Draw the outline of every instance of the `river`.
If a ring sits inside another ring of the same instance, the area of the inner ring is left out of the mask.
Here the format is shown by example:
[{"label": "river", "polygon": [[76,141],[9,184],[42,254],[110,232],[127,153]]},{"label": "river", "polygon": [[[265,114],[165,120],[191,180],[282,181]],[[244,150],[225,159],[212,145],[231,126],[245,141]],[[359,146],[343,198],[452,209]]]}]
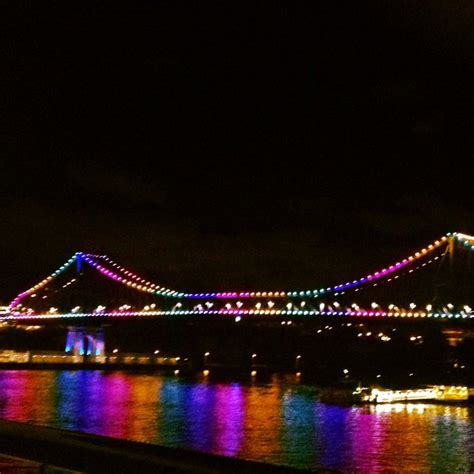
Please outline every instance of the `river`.
[{"label": "river", "polygon": [[402,404],[361,407],[343,407],[321,403],[314,388],[305,385],[291,384],[275,376],[267,383],[212,383],[201,380],[130,372],[18,370],[2,370],[0,374],[0,418],[168,446],[176,446],[228,456],[310,469],[320,466],[344,472],[472,472],[474,465],[474,406]]}]

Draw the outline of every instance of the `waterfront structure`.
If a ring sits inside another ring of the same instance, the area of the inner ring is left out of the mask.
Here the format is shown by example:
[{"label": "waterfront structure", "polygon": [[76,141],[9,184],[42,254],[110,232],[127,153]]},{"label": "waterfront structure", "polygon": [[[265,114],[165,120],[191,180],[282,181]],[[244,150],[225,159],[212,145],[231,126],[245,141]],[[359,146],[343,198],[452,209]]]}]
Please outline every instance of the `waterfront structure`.
[{"label": "waterfront structure", "polygon": [[[166,288],[150,281],[117,264],[107,256],[78,252],[54,272],[34,286],[16,296],[0,319],[18,321],[23,320],[103,318],[219,315],[240,318],[244,317],[341,316],[379,318],[474,319],[473,302],[465,301],[453,305],[450,301],[438,301],[436,306],[431,302],[424,304],[393,301],[385,305],[374,302],[362,302],[364,295],[384,288],[386,293],[401,280],[409,280],[415,274],[426,272],[427,268],[442,264],[447,255],[452,255],[456,246],[470,252],[474,249],[474,236],[458,233],[451,233],[446,235],[400,261],[358,279],[322,288],[300,291],[295,290],[263,291],[239,291],[190,293]],[[99,304],[91,300],[90,295],[75,291],[74,298],[61,299],[60,294],[70,294],[88,275],[87,271],[91,271],[116,285],[116,292],[125,291],[134,302],[124,302],[124,297],[112,298]],[[53,296],[50,288],[56,285]],[[78,304],[70,304],[73,299]]]}]

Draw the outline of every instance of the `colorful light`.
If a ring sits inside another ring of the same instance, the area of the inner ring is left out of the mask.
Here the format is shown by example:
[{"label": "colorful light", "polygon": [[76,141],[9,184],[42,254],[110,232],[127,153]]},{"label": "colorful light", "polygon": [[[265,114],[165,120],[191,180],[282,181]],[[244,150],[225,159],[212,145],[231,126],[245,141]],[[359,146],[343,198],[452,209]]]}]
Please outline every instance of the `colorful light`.
[{"label": "colorful light", "polygon": [[[369,283],[372,287],[382,283],[389,283],[400,275],[389,276],[395,272],[426,256],[441,246],[456,239],[469,249],[474,250],[474,236],[454,232],[445,236],[393,265],[387,267],[357,280],[317,290],[310,290],[295,292],[274,291],[195,293],[184,293],[159,286],[122,267],[106,256],[78,252],[48,277],[28,290],[19,294],[11,303],[9,307],[10,314],[2,319],[21,318],[29,319],[40,318],[106,316],[110,317],[138,315],[142,316],[155,315],[232,315],[236,318],[245,315],[322,315],[376,317],[380,316],[395,317],[471,318],[470,311],[453,312],[451,307],[448,311],[438,313],[431,311],[432,307],[426,307],[426,311],[413,311],[416,306],[410,305],[411,311],[400,311],[393,305],[389,306],[390,311],[383,311],[377,306],[370,311],[362,310],[355,304],[351,310],[343,310],[334,302],[335,310],[325,307],[322,302],[318,311],[307,308],[304,300],[299,309],[291,303],[286,304],[286,309],[276,309],[274,301],[268,301],[266,310],[259,301],[254,309],[244,309],[242,301],[237,301],[235,310],[229,302],[225,308],[211,310],[212,303],[205,302],[206,309],[197,304],[193,310],[182,309],[182,303],[178,302],[171,311],[155,311],[153,305],[145,307],[144,311],[105,311],[105,307],[99,307],[92,313],[79,312],[79,307],[74,308],[72,312],[64,314],[25,314],[14,311],[26,296],[36,297],[36,292],[60,275],[76,261],[79,269],[81,264],[85,263],[106,277],[131,289],[159,296],[173,297],[181,300],[199,298],[231,299],[236,298],[281,298],[286,296],[295,297],[316,297],[328,293],[344,294],[345,290],[353,288],[357,291],[359,286]],[[418,270],[439,259],[438,255],[411,268],[408,273]],[[391,277],[381,281],[386,275]],[[64,288],[76,279],[72,279]]]},{"label": "colorful light", "polygon": [[[48,313],[36,314],[28,314],[14,313],[14,320],[33,320],[71,318],[106,317],[139,317],[143,318],[150,317],[173,316],[189,316],[204,315],[213,316],[217,315],[228,316],[291,316],[340,316],[377,318],[382,317],[405,318],[432,318],[449,319],[453,318],[460,319],[474,319],[474,314],[467,314],[463,311],[459,312],[425,312],[421,311],[416,313],[404,311],[396,312],[363,310],[359,311],[349,310],[339,311],[329,310],[325,311],[313,310],[245,310],[241,309],[227,310],[222,309],[220,310],[177,310],[149,311],[114,311],[98,313],[99,312],[74,313],[52,314]],[[12,316],[1,316],[0,321],[12,319]]]},{"label": "colorful light", "polygon": [[66,270],[70,265],[74,263],[79,256],[82,255],[81,252],[77,252],[74,256],[69,259],[69,260],[50,275],[34,286],[16,296],[14,300],[10,303],[9,308],[11,312],[20,302],[24,298],[29,295],[32,295]]}]

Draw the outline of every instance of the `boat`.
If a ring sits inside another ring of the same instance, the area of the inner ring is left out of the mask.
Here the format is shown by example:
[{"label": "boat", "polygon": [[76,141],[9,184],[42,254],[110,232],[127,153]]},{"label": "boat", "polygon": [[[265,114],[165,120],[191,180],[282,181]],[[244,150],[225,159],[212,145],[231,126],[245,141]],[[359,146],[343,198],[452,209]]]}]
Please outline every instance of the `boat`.
[{"label": "boat", "polygon": [[370,403],[372,404],[385,403],[416,402],[417,401],[444,402],[461,402],[469,400],[469,390],[467,386],[435,385],[420,388],[393,390],[395,389],[387,389],[376,387],[357,387],[352,394],[359,403]]}]

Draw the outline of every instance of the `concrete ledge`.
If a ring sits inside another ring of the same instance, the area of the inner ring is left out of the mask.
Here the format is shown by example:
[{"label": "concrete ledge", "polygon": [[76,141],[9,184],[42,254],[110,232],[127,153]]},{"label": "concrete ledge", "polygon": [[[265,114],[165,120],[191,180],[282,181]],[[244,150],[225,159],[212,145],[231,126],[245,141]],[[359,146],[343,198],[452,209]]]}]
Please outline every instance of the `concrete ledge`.
[{"label": "concrete ledge", "polygon": [[[0,451],[5,454],[49,465],[82,472],[102,474],[106,472],[121,473],[194,473],[198,474],[233,473],[251,474],[260,473],[300,473],[308,471],[214,455],[182,449],[165,447],[56,429],[0,420]],[[314,472],[335,472],[327,470],[311,471]]]}]

